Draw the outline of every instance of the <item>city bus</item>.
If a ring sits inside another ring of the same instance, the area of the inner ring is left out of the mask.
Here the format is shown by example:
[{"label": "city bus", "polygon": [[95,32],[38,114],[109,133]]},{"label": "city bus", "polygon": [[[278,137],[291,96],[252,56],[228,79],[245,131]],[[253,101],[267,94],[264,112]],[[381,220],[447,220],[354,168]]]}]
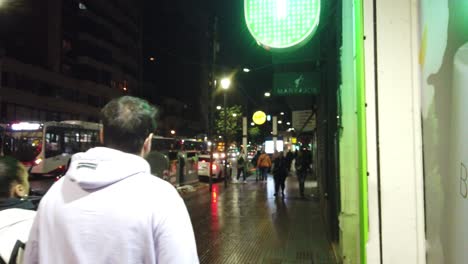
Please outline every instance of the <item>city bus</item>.
[{"label": "city bus", "polygon": [[75,153],[85,151],[99,144],[99,132],[101,125],[97,123],[78,121],[66,121],[54,122],[20,122],[4,124],[4,130],[2,138],[1,151],[2,155],[9,155],[14,157],[23,163],[30,172],[30,175],[39,176],[59,176],[66,172],[71,155]]},{"label": "city bus", "polygon": [[153,136],[151,151],[146,158],[151,167],[151,172],[155,175],[164,179],[177,186],[198,181],[198,155],[207,151],[207,146],[206,142],[194,140],[195,139],[180,139],[157,136]]}]

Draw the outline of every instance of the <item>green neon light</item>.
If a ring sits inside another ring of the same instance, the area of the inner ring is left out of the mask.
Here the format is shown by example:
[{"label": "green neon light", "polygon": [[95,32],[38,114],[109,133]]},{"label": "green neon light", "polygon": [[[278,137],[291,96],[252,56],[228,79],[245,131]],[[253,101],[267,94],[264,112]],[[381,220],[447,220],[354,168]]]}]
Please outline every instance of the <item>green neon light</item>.
[{"label": "green neon light", "polygon": [[318,27],[320,16],[320,0],[244,0],[244,9],[247,26],[250,32],[257,41],[262,45],[268,48],[281,49],[292,47],[308,41],[313,35]]},{"label": "green neon light", "polygon": [[363,0],[357,0],[354,5],[355,31],[354,39],[355,37],[356,58],[355,62],[356,72],[357,101],[358,135],[358,142],[359,146],[358,150],[359,170],[360,213],[360,259],[362,264],[367,264],[367,257],[366,246],[368,239],[368,198],[367,163],[367,145],[366,122],[366,107],[365,78],[364,45],[364,29],[363,6]]}]

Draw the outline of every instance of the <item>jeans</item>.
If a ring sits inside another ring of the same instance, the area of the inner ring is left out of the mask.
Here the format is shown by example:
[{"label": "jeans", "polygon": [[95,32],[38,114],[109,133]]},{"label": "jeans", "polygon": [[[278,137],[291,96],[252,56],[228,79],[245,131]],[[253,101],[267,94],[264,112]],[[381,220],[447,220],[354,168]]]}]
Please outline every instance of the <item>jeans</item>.
[{"label": "jeans", "polygon": [[268,167],[261,167],[260,170],[261,176],[261,180],[266,180],[267,178]]},{"label": "jeans", "polygon": [[238,167],[237,170],[237,180],[239,180],[240,176],[241,172],[243,176],[243,180],[246,181],[246,172],[244,168],[245,167]]}]

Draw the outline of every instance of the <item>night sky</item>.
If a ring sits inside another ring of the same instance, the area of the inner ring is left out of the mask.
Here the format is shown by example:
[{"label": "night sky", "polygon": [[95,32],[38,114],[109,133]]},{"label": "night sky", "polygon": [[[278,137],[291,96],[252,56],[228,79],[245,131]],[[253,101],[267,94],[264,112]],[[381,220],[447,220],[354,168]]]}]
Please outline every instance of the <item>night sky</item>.
[{"label": "night sky", "polygon": [[[196,105],[200,90],[203,84],[201,77],[203,67],[208,71],[211,63],[208,52],[212,51],[210,45],[210,35],[213,30],[212,18],[216,15],[218,19],[218,38],[220,45],[216,68],[219,75],[228,74],[245,66],[253,70],[248,75],[241,71],[236,75],[229,100],[233,103],[244,104],[247,98],[250,108],[260,108],[263,103],[263,92],[271,89],[272,81],[271,54],[256,44],[245,24],[243,9],[243,1],[221,1],[161,0],[159,1],[146,1],[144,12],[144,48],[143,52],[145,61],[144,79],[153,84],[156,97],[161,96],[175,97],[189,104]],[[154,62],[148,61],[151,56],[155,58]],[[216,97],[215,101],[219,102],[220,98]]]}]

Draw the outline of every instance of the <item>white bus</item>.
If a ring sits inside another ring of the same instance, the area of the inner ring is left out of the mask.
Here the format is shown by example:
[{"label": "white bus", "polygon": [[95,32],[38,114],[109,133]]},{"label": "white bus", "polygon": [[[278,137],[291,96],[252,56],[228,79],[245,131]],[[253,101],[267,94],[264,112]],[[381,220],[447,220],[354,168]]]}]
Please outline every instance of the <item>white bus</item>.
[{"label": "white bus", "polygon": [[29,169],[31,175],[44,176],[59,176],[66,172],[71,155],[75,153],[85,151],[99,144],[99,136],[100,124],[80,121],[63,121],[59,122],[22,122],[12,123],[4,125],[4,130],[1,147],[3,155],[9,155],[14,157],[20,161]]}]

